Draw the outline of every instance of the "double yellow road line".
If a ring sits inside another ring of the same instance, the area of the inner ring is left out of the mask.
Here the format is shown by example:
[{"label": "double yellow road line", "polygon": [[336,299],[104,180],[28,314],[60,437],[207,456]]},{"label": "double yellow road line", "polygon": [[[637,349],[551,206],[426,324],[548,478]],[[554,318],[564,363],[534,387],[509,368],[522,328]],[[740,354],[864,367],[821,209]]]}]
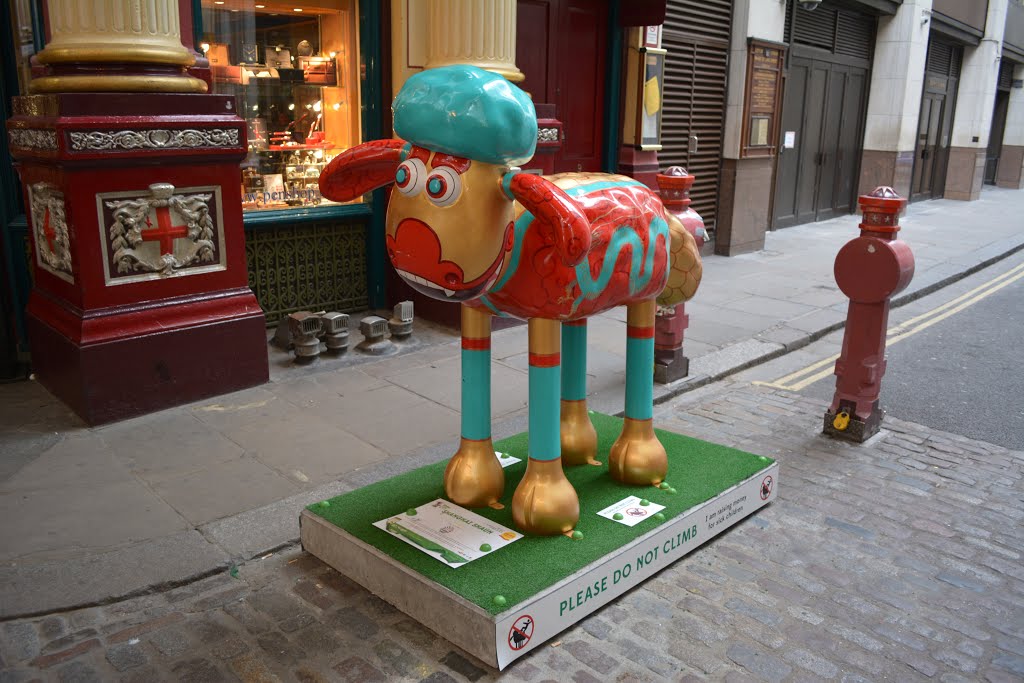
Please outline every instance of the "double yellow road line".
[{"label": "double yellow road line", "polygon": [[[900,342],[937,323],[950,317],[1024,277],[1024,262],[1005,273],[994,278],[956,298],[929,311],[888,329],[886,341],[887,346]],[[840,356],[836,354],[771,382],[756,381],[754,384],[792,391],[799,391],[816,382],[834,374],[834,363]]]}]

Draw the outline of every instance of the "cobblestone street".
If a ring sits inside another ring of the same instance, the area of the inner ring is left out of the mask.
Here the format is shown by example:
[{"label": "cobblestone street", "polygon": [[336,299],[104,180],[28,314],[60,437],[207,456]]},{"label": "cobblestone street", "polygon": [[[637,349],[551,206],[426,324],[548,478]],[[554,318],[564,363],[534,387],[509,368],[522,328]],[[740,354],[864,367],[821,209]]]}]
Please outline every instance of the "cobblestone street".
[{"label": "cobblestone street", "polygon": [[[659,425],[781,460],[779,500],[499,674],[473,659],[295,546],[188,585],[116,603],[0,625],[0,681],[342,681],[479,681],[502,677],[527,681],[639,681],[711,679],[733,681],[863,680],[1016,681],[1024,679],[1024,505],[1024,454],[934,431],[889,417],[882,435],[865,447],[842,444],[819,435],[822,406],[814,399],[733,381],[688,393],[658,408]],[[443,614],[431,627],[444,633]]]}]

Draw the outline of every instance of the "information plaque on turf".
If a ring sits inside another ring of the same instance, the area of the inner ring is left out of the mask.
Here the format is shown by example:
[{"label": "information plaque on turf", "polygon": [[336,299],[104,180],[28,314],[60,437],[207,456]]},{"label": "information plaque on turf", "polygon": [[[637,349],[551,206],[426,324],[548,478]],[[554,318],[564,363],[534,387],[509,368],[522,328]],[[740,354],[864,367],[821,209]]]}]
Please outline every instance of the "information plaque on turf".
[{"label": "information plaque on turf", "polygon": [[451,567],[458,567],[495,551],[520,538],[520,534],[448,501],[437,499],[432,502],[376,522],[374,525]]}]

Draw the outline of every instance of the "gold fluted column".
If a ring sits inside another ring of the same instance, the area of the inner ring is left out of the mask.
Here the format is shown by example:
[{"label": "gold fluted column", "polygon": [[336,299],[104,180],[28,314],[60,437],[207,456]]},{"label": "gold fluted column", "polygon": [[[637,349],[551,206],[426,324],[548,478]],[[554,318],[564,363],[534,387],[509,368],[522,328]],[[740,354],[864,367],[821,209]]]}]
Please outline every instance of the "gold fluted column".
[{"label": "gold fluted column", "polygon": [[498,73],[513,82],[522,82],[526,77],[515,64],[516,34],[516,0],[431,0],[430,11],[427,69],[460,63],[465,63]]},{"label": "gold fluted column", "polygon": [[51,41],[37,56],[39,61],[51,67],[52,74],[32,80],[32,92],[206,92],[206,83],[186,74],[185,69],[194,63],[195,57],[181,42],[178,0],[48,0]]}]

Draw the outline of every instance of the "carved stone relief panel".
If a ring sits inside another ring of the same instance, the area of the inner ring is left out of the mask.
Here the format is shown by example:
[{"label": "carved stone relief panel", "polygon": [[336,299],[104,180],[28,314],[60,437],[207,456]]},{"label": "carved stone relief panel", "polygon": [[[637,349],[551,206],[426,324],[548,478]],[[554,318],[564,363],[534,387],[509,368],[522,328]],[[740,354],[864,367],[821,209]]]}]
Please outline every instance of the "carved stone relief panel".
[{"label": "carved stone relief panel", "polygon": [[71,253],[70,236],[67,223],[63,193],[48,183],[41,182],[29,185],[29,198],[37,266],[68,282],[74,283]]},{"label": "carved stone relief panel", "polygon": [[122,192],[98,194],[97,201],[104,248],[104,271],[106,284],[111,285],[210,272],[226,268],[220,188],[215,186],[178,188],[168,183],[155,183],[143,192]]}]

